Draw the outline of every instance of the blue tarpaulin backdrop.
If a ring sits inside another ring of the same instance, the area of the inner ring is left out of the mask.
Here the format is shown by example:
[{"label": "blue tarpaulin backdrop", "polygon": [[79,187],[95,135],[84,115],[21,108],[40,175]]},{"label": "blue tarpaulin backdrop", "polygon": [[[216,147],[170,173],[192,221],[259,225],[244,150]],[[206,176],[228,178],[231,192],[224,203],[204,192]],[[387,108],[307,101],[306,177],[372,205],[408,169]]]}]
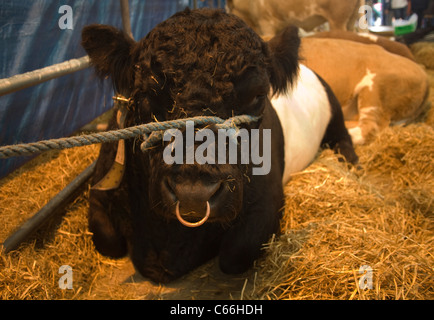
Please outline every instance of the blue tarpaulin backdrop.
[{"label": "blue tarpaulin backdrop", "polygon": [[[82,28],[86,25],[94,23],[108,24],[122,29],[120,0],[0,0],[0,78],[6,78],[45,67],[68,60],[85,56],[85,52],[80,45]],[[110,81],[100,81],[96,78],[92,69],[86,69],[42,84],[0,97],[0,145],[8,145],[69,136],[78,129],[111,108],[113,94]],[[155,25],[188,6],[193,7],[193,0],[129,0],[130,14],[133,36],[137,40],[145,36]],[[0,160],[0,179],[27,161],[30,157],[19,157]],[[59,22],[66,12],[59,13],[59,8],[65,4],[72,8],[73,29],[60,29]],[[224,5],[224,1],[211,0],[209,1],[197,1],[198,7]]]}]

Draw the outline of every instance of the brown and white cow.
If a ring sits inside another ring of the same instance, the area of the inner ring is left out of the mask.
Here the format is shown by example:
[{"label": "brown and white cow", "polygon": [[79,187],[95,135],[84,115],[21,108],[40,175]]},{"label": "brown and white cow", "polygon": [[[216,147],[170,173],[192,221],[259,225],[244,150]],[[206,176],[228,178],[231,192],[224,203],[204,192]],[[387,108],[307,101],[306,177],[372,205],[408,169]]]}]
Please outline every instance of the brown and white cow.
[{"label": "brown and white cow", "polygon": [[342,106],[345,119],[354,143],[361,144],[368,142],[381,130],[391,124],[407,123],[414,120],[430,106],[427,100],[429,93],[428,79],[424,70],[416,63],[408,59],[388,52],[378,45],[368,45],[346,40],[329,39],[303,38],[300,55],[304,58],[303,63],[320,75],[331,87]]},{"label": "brown and white cow", "polygon": [[409,48],[405,44],[395,41],[388,39],[387,37],[375,35],[370,33],[359,33],[337,30],[326,32],[319,32],[314,35],[310,36],[316,38],[326,38],[339,39],[353,41],[366,44],[374,44],[378,45],[382,47],[386,50],[390,52],[407,58],[414,61],[415,60],[414,56]]},{"label": "brown and white cow", "polygon": [[270,0],[266,1],[262,0],[227,0],[226,10],[240,17],[259,34],[264,37],[271,37],[288,25],[293,24],[306,31],[310,31],[323,23],[328,22],[331,30],[353,30],[356,21],[358,17],[359,8],[365,2],[362,0],[301,0]]}]

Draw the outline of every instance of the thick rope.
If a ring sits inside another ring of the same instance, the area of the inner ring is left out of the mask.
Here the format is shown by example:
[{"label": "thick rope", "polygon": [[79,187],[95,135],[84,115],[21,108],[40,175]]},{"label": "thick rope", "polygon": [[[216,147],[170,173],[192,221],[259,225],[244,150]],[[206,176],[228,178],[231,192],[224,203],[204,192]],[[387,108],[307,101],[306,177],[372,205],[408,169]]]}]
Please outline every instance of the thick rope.
[{"label": "thick rope", "polygon": [[[195,125],[202,126],[212,124],[216,124],[218,128],[226,129],[235,128],[243,123],[249,123],[258,121],[259,117],[244,115],[240,115],[224,120],[217,117],[197,117],[161,122],[155,122],[122,129],[65,138],[47,140],[31,143],[6,146],[0,147],[0,159],[19,156],[25,156],[52,150],[59,150],[101,143],[114,142],[123,139],[129,139],[144,135],[149,135],[153,132],[163,131],[169,129],[181,129],[185,127],[187,121],[194,121]],[[161,132],[150,136],[149,139],[153,136],[153,144],[157,140],[155,137],[160,136]],[[152,144],[149,143],[145,145],[148,147]]]}]

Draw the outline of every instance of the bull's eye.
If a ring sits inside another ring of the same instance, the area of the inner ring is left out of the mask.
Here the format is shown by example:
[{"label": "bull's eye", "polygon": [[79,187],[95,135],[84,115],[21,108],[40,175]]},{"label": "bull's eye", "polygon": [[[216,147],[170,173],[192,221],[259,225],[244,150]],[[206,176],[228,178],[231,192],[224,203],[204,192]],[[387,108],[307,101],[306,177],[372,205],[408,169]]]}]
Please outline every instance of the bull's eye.
[{"label": "bull's eye", "polygon": [[238,112],[241,114],[260,115],[262,111],[264,106],[264,102],[267,96],[266,94],[260,93],[263,91],[258,91],[260,92],[250,95],[241,96],[239,101],[238,104],[239,107]]},{"label": "bull's eye", "polygon": [[259,95],[255,96],[251,103],[251,105],[254,105],[263,101],[266,97],[266,95],[264,94]]},{"label": "bull's eye", "polygon": [[249,107],[249,109],[255,109],[261,107],[262,104],[266,97],[266,95],[265,94],[261,94],[253,97],[253,99],[251,99],[248,105]]}]

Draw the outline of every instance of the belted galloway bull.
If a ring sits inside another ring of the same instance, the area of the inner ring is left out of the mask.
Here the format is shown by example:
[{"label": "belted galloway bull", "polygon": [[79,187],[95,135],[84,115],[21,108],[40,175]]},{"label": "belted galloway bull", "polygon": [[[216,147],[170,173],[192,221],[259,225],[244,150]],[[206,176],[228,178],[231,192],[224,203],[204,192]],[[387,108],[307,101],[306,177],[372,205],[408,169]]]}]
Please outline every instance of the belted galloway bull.
[{"label": "belted galloway bull", "polygon": [[[304,169],[314,158],[320,146],[325,144],[339,152],[350,162],[358,161],[345,126],[340,106],[327,84],[298,61],[299,38],[297,28],[288,28],[266,43],[238,17],[219,10],[204,9],[194,10],[185,9],[159,24],[144,38],[136,42],[121,31],[107,25],[90,25],[82,30],[82,44],[99,76],[111,78],[116,91],[126,101],[111,122],[110,129],[199,116],[215,116],[225,119],[244,114],[257,117],[255,121],[238,125],[238,132],[248,133],[232,143],[229,135],[223,145],[239,152],[229,162],[230,151],[223,156],[217,142],[220,132],[216,125],[197,126],[188,134],[189,128],[179,130],[142,152],[143,139],[131,139],[102,145],[90,193],[89,226],[96,249],[103,255],[116,258],[128,255],[139,273],[153,281],[166,282],[176,279],[217,255],[222,272],[233,274],[245,272],[259,256],[263,245],[279,228],[279,221],[284,204],[283,185],[288,182],[291,173]],[[175,142],[193,146],[175,158],[171,148],[176,149]],[[254,149],[263,160],[263,171],[255,172],[256,164],[252,159]],[[205,139],[215,140],[204,148]],[[198,154],[208,161],[198,162]],[[220,153],[214,157],[209,157],[214,151]],[[189,140],[189,134],[196,137],[194,141]],[[194,153],[193,162],[187,160]]]}]

